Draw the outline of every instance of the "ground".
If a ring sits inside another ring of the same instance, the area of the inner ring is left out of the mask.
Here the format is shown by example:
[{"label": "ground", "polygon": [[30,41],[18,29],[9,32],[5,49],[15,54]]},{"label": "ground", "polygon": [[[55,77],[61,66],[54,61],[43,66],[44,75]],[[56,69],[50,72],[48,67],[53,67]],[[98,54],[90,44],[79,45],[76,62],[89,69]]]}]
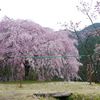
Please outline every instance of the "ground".
[{"label": "ground", "polygon": [[[47,93],[62,92],[66,92],[76,94],[74,95],[75,97],[77,93],[78,94],[82,95],[81,94],[85,96],[92,96],[89,98],[94,98],[98,96],[99,99],[100,95],[100,85],[98,84],[92,83],[92,85],[88,85],[90,84],[86,82],[46,82],[42,83],[34,83],[28,84],[30,83],[24,83],[22,86],[24,87],[20,88],[18,87],[21,86],[17,83],[18,84],[13,83],[15,84],[11,83],[12,84],[8,83],[0,83],[0,100],[53,100],[53,97],[52,99],[50,98],[44,99],[35,97],[35,96],[32,95],[35,93]],[[90,99],[93,100],[95,99]]]}]

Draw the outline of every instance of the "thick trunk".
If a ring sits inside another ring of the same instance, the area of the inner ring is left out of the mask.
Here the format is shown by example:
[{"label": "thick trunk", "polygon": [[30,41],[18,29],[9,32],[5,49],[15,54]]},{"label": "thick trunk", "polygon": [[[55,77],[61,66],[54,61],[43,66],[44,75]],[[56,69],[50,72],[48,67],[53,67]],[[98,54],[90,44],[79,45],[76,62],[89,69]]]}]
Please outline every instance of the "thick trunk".
[{"label": "thick trunk", "polygon": [[30,67],[29,62],[26,60],[24,64],[25,68],[25,80],[28,80],[29,75],[29,71]]},{"label": "thick trunk", "polygon": [[30,66],[25,66],[25,80],[28,80],[29,72]]},{"label": "thick trunk", "polygon": [[95,74],[95,83],[100,83],[100,82],[97,72]]}]

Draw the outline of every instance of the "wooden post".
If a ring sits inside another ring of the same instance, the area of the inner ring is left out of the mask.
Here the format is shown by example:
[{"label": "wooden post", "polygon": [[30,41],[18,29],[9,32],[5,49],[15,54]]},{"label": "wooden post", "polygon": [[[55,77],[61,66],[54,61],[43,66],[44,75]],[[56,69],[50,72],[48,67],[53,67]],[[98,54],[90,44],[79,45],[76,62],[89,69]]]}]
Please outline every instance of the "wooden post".
[{"label": "wooden post", "polygon": [[91,69],[90,62],[90,56],[88,56],[88,62],[87,67],[88,73],[88,77],[90,85],[91,85],[92,79]]},{"label": "wooden post", "polygon": [[42,66],[42,81],[44,81],[44,66]]},{"label": "wooden post", "polygon": [[20,63],[20,89],[22,86],[22,66],[23,58],[21,58]]}]

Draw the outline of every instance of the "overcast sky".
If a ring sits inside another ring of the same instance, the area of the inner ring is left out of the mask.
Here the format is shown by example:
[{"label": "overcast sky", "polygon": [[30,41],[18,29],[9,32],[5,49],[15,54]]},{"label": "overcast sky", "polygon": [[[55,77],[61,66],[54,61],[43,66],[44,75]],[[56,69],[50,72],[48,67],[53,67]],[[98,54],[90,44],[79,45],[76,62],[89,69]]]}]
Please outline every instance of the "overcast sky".
[{"label": "overcast sky", "polygon": [[[61,29],[61,25],[57,24],[59,22],[64,23],[62,22],[67,22],[67,23],[71,20],[73,20],[75,22],[83,21],[82,22],[80,27],[82,28],[86,25],[92,24],[87,20],[86,21],[86,16],[85,16],[80,12],[78,12],[76,6],[80,4],[79,2],[84,0],[4,0],[0,0],[0,7],[1,11],[0,14],[0,18],[1,18],[6,15],[7,16],[11,18],[18,19],[30,19],[35,22],[39,24],[44,27],[48,27],[52,28],[56,30]],[[92,0],[85,0],[86,1],[90,1]],[[94,0],[93,1],[97,1],[95,0]]]}]

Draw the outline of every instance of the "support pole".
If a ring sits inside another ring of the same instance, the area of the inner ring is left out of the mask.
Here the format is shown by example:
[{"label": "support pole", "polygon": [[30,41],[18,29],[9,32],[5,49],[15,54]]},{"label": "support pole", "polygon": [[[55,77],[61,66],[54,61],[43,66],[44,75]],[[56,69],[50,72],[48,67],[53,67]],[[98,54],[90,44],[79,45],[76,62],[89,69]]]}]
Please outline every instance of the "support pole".
[{"label": "support pole", "polygon": [[42,80],[44,83],[44,66],[42,66]]},{"label": "support pole", "polygon": [[92,78],[91,70],[90,61],[90,56],[88,56],[88,62],[87,66],[88,74],[88,79],[91,86]]},{"label": "support pole", "polygon": [[22,86],[22,68],[23,58],[21,58],[20,63],[20,89]]}]

